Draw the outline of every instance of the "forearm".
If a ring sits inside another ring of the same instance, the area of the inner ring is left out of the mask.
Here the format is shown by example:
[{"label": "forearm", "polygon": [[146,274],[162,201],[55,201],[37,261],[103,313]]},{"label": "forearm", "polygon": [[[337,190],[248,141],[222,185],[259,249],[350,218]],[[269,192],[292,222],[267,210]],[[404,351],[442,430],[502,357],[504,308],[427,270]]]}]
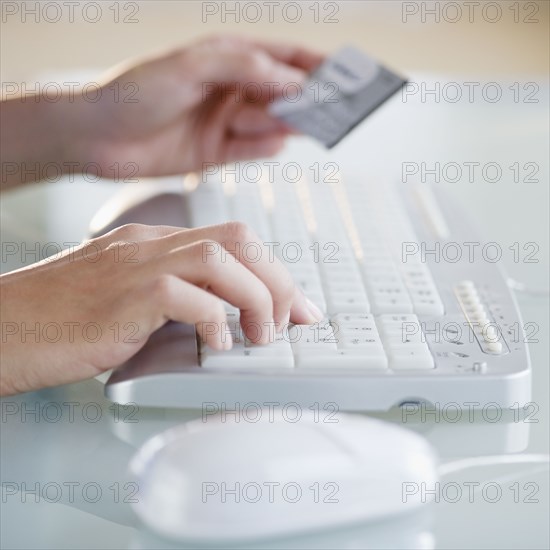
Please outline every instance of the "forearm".
[{"label": "forearm", "polygon": [[0,133],[1,189],[15,188],[24,184],[45,179],[53,179],[57,176],[71,171],[79,172],[77,165],[82,162],[81,153],[82,149],[84,122],[86,107],[78,97],[63,96],[58,100],[52,102],[41,96],[31,97],[15,98],[0,102]]}]

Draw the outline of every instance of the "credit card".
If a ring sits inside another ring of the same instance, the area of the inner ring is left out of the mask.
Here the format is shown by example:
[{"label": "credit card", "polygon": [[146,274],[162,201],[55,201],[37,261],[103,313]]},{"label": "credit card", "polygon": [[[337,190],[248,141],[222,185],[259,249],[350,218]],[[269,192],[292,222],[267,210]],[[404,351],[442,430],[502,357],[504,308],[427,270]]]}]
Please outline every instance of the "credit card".
[{"label": "credit card", "polygon": [[295,129],[316,139],[329,148],[335,145],[364,119],[402,87],[408,81],[378,63],[370,57],[353,47],[344,47],[321,64],[310,76],[307,82],[298,88],[287,87],[287,91],[270,105],[269,110],[271,114]]}]

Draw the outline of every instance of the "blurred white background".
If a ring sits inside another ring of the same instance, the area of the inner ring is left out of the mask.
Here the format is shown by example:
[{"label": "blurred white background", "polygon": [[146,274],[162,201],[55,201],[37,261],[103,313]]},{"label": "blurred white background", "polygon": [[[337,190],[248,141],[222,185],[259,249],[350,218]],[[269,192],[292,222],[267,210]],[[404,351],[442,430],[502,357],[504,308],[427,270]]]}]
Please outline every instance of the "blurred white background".
[{"label": "blurred white background", "polygon": [[[278,2],[273,11],[273,23],[265,2],[208,2],[176,0],[168,1],[98,2],[100,13],[88,2],[80,2],[71,16],[65,5],[57,22],[56,2],[46,11],[33,14],[37,2],[2,2],[1,83],[27,84],[31,89],[37,81],[93,80],[106,69],[126,59],[181,45],[207,34],[239,33],[264,39],[302,43],[328,53],[350,42],[412,79],[451,81],[503,82],[503,88],[514,82],[539,82],[538,105],[499,102],[496,106],[481,102],[443,106],[433,103],[391,112],[389,106],[373,117],[361,131],[341,143],[347,160],[366,155],[367,164],[393,155],[393,165],[387,165],[389,178],[399,176],[401,161],[492,161],[497,153],[506,161],[512,154],[519,162],[536,161],[540,164],[539,185],[510,186],[505,193],[503,186],[471,185],[465,190],[449,185],[459,195],[466,193],[470,208],[483,224],[485,210],[498,203],[497,213],[505,223],[485,228],[497,232],[511,228],[527,228],[526,238],[547,245],[548,105],[549,34],[549,2],[473,2],[425,2],[377,1],[299,2],[300,16],[291,2]],[[73,182],[40,183],[2,195],[1,204],[3,241],[33,242],[73,242],[81,239],[95,210],[121,186],[111,182],[86,183],[77,179]],[[22,259],[12,258],[2,266],[4,271],[19,266]],[[512,215],[518,223],[506,223]],[[238,16],[230,12],[237,7]]]}]

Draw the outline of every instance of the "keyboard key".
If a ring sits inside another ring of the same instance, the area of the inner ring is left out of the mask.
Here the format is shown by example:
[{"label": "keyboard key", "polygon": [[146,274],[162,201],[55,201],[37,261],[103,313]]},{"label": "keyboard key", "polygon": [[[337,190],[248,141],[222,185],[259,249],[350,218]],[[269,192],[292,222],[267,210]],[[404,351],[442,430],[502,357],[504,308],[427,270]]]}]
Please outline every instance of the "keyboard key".
[{"label": "keyboard key", "polygon": [[364,291],[360,292],[331,292],[330,290],[326,293],[328,313],[335,314],[343,311],[361,313],[368,313],[370,310],[370,306],[366,295]]},{"label": "keyboard key", "polygon": [[344,313],[339,313],[332,318],[332,321],[341,326],[351,325],[352,326],[376,326],[375,323],[374,316],[370,314]]},{"label": "keyboard key", "polygon": [[340,325],[336,322],[334,322],[333,325],[335,335],[337,339],[344,337],[355,338],[370,337],[374,337],[379,338],[377,330],[375,324],[369,325],[361,325],[357,326],[351,325]]},{"label": "keyboard key", "polygon": [[377,321],[382,327],[396,323],[419,323],[418,317],[414,314],[395,315],[391,315],[385,314],[387,315],[380,315],[377,319]]},{"label": "keyboard key", "polygon": [[327,321],[322,321],[311,325],[294,325],[288,328],[288,340],[295,351],[308,348],[329,350],[336,349],[336,339],[331,324]]},{"label": "keyboard key", "polygon": [[383,338],[386,339],[394,337],[398,337],[402,339],[406,337],[418,334],[422,334],[422,327],[416,315],[400,315],[392,316],[384,315],[379,317],[380,328],[380,332]]},{"label": "keyboard key", "polygon": [[398,370],[405,369],[430,369],[434,368],[434,360],[427,346],[396,345],[391,347],[387,348],[390,368]]},{"label": "keyboard key", "polygon": [[294,361],[292,351],[289,345],[285,348],[271,345],[246,347],[243,343],[236,343],[230,351],[216,351],[203,344],[201,346],[201,365],[205,368],[226,368],[230,369],[251,368],[272,368],[281,369],[294,367]]},{"label": "keyboard key", "polygon": [[376,347],[382,347],[379,339],[367,336],[359,335],[355,335],[345,334],[338,339],[338,347],[341,349],[347,348],[351,349],[358,348],[372,349]]},{"label": "keyboard key", "polygon": [[426,342],[425,338],[422,332],[420,331],[411,334],[406,331],[403,331],[399,334],[391,334],[385,337],[385,342],[387,342],[390,347],[398,346],[400,344],[418,345],[421,346],[425,344]]},{"label": "keyboard key", "polygon": [[440,299],[433,298],[413,297],[413,305],[415,313],[421,315],[425,315],[442,316],[444,313],[444,308],[442,303]]},{"label": "keyboard key", "polygon": [[411,302],[407,299],[401,298],[377,297],[378,298],[371,297],[373,312],[377,314],[396,313],[406,313],[414,311]]},{"label": "keyboard key", "polygon": [[372,348],[360,347],[358,348],[344,348],[338,350],[335,364],[342,369],[347,368],[361,370],[386,370],[388,367],[388,360],[382,347],[374,347]]},{"label": "keyboard key", "polygon": [[487,342],[487,349],[492,353],[498,354],[502,353],[503,349],[503,344],[499,341],[495,341],[497,342]]}]

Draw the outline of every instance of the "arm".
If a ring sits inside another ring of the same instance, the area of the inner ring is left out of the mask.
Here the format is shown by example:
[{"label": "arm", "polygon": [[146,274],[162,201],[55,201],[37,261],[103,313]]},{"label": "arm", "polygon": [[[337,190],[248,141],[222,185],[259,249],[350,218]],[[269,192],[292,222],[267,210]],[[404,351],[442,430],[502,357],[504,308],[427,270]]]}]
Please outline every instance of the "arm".
[{"label": "arm", "polygon": [[[0,277],[2,344],[1,348],[0,395],[7,395],[87,379],[123,363],[144,346],[150,334],[170,320],[194,324],[203,340],[216,350],[230,349],[232,343],[226,329],[226,317],[222,299],[240,309],[242,330],[254,342],[267,344],[273,334],[273,322],[279,331],[290,321],[306,325],[321,320],[322,314],[295,286],[288,272],[278,260],[270,257],[268,250],[246,226],[238,222],[189,230],[165,226],[126,225],[58,256]],[[240,251],[252,241],[263,251],[260,261],[250,261]]]},{"label": "arm", "polygon": [[72,168],[68,164],[72,161],[80,163],[76,157],[74,143],[75,137],[82,133],[81,105],[70,101],[68,96],[63,96],[59,102],[51,102],[43,97],[14,98],[0,102],[0,122],[1,190],[18,187],[24,184],[53,176],[57,173],[65,173]]},{"label": "arm", "polygon": [[[2,101],[2,188],[12,187],[41,179],[50,163],[51,170],[80,172],[87,163],[95,163],[103,177],[112,177],[114,162],[121,169],[117,176],[162,176],[200,170],[204,162],[219,163],[274,155],[281,148],[290,130],[267,113],[267,105],[290,83],[302,83],[307,73],[322,61],[321,55],[285,45],[261,44],[246,39],[229,37],[207,39],[167,54],[112,70],[102,81],[100,99],[92,102],[80,92],[52,103],[41,97]],[[252,98],[246,94],[246,90],[261,91]]]}]

